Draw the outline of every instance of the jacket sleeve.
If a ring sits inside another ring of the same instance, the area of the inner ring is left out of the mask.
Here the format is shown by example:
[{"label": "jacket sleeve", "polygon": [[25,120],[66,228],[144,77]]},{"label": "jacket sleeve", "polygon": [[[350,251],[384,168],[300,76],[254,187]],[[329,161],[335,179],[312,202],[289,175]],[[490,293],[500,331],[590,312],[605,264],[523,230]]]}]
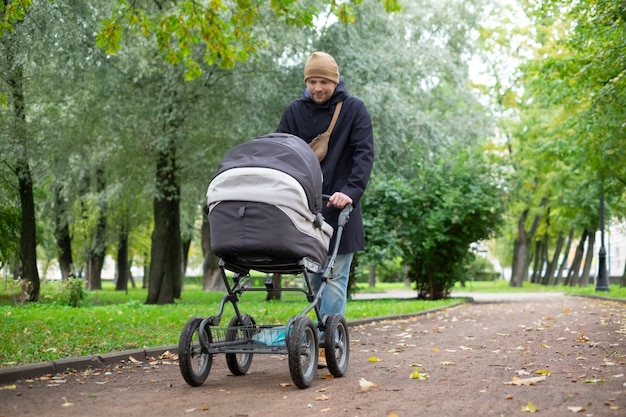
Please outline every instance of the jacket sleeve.
[{"label": "jacket sleeve", "polygon": [[350,145],[353,149],[352,160],[352,169],[349,175],[348,180],[342,190],[342,192],[351,197],[355,205],[359,202],[368,184],[374,161],[374,141],[373,130],[370,116],[363,102],[359,102],[358,110],[350,131]]},{"label": "jacket sleeve", "polygon": [[283,114],[279,123],[276,130],[277,133],[286,133],[295,135],[299,136],[297,127],[295,122],[294,111],[294,104],[292,103],[284,108]]}]

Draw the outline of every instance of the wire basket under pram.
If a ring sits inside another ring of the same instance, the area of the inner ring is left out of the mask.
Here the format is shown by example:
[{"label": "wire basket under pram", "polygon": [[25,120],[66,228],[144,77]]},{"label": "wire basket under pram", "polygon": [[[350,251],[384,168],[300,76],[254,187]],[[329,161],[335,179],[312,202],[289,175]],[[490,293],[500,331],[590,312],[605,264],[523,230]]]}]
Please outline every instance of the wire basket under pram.
[{"label": "wire basket under pram", "polygon": [[[234,376],[247,374],[254,354],[287,354],[292,381],[299,388],[309,388],[316,376],[319,348],[324,346],[328,370],[334,377],[341,377],[346,373],[349,359],[349,335],[345,318],[340,314],[323,315],[319,308],[323,291],[332,272],[342,232],[352,209],[351,204],[341,211],[333,247],[328,250],[333,231],[320,214],[324,197],[321,192],[322,177],[318,159],[302,139],[287,134],[271,134],[234,147],[223,159],[207,191],[212,249],[219,258],[220,275],[226,287],[217,315],[189,318],[182,331],[179,342],[179,363],[183,378],[191,386],[201,386],[209,375],[215,354],[225,354],[227,365]],[[240,296],[247,291],[299,291],[306,297],[308,305],[284,324],[257,324],[251,315],[242,313],[239,307]],[[302,278],[303,287],[275,288],[269,275],[274,273],[297,275]],[[255,286],[249,271],[257,271],[268,274],[262,286]],[[227,303],[233,306],[234,314],[226,326],[221,323]],[[321,274],[321,285],[314,292],[311,274]]]}]

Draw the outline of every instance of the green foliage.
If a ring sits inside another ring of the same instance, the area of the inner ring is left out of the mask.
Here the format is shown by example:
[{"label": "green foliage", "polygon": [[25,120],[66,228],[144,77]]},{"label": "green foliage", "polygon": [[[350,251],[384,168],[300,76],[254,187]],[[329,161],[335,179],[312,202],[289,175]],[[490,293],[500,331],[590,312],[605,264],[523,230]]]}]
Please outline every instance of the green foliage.
[{"label": "green foliage", "polygon": [[6,0],[0,3],[0,40],[6,32],[10,32],[13,30],[13,26],[24,19],[29,8],[32,4],[32,0]]},{"label": "green foliage", "polygon": [[482,256],[473,256],[473,258],[468,264],[466,268],[464,276],[465,276],[464,280],[479,281],[491,281],[496,279],[499,275],[494,271],[493,264],[486,258]]},{"label": "green foliage", "polygon": [[21,212],[17,207],[11,206],[0,206],[0,236],[3,236],[0,240],[0,268],[6,264],[18,254],[18,247],[21,219]]},{"label": "green foliage", "polygon": [[85,298],[84,284],[84,280],[80,278],[70,277],[63,283],[62,288],[62,299],[63,303],[72,307],[78,307],[80,302]]},{"label": "green foliage", "polygon": [[[386,245],[398,248],[409,270],[410,279],[416,282],[418,291],[421,297],[436,299],[445,297],[454,283],[461,279],[467,261],[471,259],[469,249],[471,243],[488,238],[495,232],[500,222],[503,209],[502,193],[495,176],[477,149],[441,156],[431,163],[421,162],[414,178],[390,178],[385,181],[375,181],[368,191],[368,196],[364,205],[365,217],[379,217],[378,224],[385,225],[387,230],[380,231],[390,238]],[[367,233],[375,236],[380,230],[370,228]]]},{"label": "green foliage", "polygon": [[[275,0],[262,2],[240,1],[229,3],[214,1],[202,3],[194,0],[180,0],[169,3],[167,7],[156,8],[152,5],[142,5],[126,0],[120,0],[109,18],[103,20],[102,27],[97,36],[97,44],[108,53],[113,54],[119,51],[122,45],[124,30],[129,30],[155,42],[168,63],[175,65],[183,63],[185,67],[185,77],[189,80],[196,79],[202,75],[202,69],[195,56],[194,49],[203,48],[202,61],[209,66],[217,66],[224,69],[233,69],[236,63],[246,61],[261,48],[267,46],[259,37],[255,36],[255,25],[262,24],[263,10],[268,9],[274,13],[274,18],[284,24],[297,27],[312,27],[316,17],[325,6],[343,23],[354,22],[356,15],[352,3],[327,0],[311,2],[300,2],[289,0]],[[383,0],[383,4],[388,11],[396,11],[400,8],[397,0]],[[354,2],[359,5],[360,0]]]}]

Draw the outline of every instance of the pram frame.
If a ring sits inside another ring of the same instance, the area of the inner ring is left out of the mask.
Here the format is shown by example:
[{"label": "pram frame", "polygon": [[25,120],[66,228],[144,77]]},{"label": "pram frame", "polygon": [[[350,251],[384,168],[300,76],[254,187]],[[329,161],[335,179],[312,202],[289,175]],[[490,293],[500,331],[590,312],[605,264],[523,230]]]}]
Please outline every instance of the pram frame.
[{"label": "pram frame", "polygon": [[[349,358],[349,336],[345,319],[341,314],[323,315],[320,310],[322,295],[332,273],[344,227],[348,220],[353,207],[350,203],[340,211],[334,246],[322,265],[304,256],[296,263],[268,264],[249,259],[219,259],[220,274],[226,288],[226,294],[222,297],[217,314],[205,318],[193,317],[186,323],[179,340],[179,365],[183,377],[190,386],[201,386],[209,375],[214,354],[225,353],[229,370],[236,376],[244,375],[249,368],[254,354],[287,354],[289,358],[289,367],[292,380],[297,387],[302,389],[310,386],[315,378],[319,347],[325,347],[328,370],[335,377],[342,377],[347,369]],[[275,330],[283,327],[274,325],[257,325],[251,316],[242,313],[238,305],[240,295],[247,291],[276,292],[302,292],[309,303],[300,314],[292,316],[284,327],[284,343],[258,343],[253,339],[263,332],[275,337]],[[271,278],[265,278],[264,287],[254,287],[248,273],[252,270],[266,273],[303,274],[304,288],[274,288]],[[227,304],[231,304],[235,313],[227,328],[219,328]],[[310,273],[321,273],[321,286],[314,293]],[[312,310],[318,322],[314,323],[308,315]],[[200,363],[196,370],[192,362],[196,358]],[[231,285],[226,270],[233,273]],[[323,199],[329,199],[329,195],[323,195]],[[319,334],[323,334],[323,340],[319,340]]]}]

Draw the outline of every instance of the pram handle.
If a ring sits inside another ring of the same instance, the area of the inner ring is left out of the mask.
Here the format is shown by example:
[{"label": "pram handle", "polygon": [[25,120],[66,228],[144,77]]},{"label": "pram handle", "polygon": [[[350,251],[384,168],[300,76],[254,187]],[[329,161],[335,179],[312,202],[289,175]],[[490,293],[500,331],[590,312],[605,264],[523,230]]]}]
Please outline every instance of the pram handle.
[{"label": "pram handle", "polygon": [[[338,226],[343,227],[348,222],[350,214],[353,209],[353,204],[347,204],[341,211],[338,218]],[[327,200],[332,196],[327,194],[326,194],[322,194],[322,198],[323,200]]]}]

